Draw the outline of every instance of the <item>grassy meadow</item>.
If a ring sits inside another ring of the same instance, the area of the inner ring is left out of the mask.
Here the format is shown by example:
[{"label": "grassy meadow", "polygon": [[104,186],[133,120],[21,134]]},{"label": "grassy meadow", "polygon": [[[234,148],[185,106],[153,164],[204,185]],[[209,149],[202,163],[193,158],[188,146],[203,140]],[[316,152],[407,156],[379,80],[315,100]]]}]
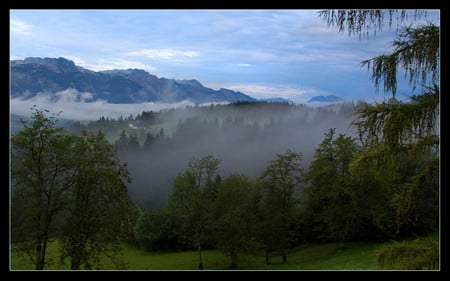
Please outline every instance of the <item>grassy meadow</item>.
[{"label": "grassy meadow", "polygon": [[[375,251],[384,243],[348,242],[342,250],[339,249],[339,243],[309,244],[289,251],[287,263],[282,263],[281,256],[273,254],[270,265],[265,264],[265,258],[263,254],[257,255],[251,255],[240,257],[238,270],[362,270],[382,270],[376,263]],[[108,258],[103,258],[99,269],[104,270],[196,270],[198,259],[197,251],[167,252],[151,253],[130,244],[122,243],[123,255],[119,264],[113,264]],[[229,260],[224,254],[217,250],[206,250],[202,252],[204,270],[229,270]],[[48,245],[47,256],[50,263],[46,266],[46,270],[70,270],[70,262],[68,258],[65,264],[60,264],[57,241],[53,241]],[[34,268],[30,261],[12,252],[10,270],[33,270]],[[439,233],[432,234],[420,237],[420,240],[439,240]]]},{"label": "grassy meadow", "polygon": [[[273,255],[270,265],[263,264],[265,260],[263,255],[241,257],[238,269],[241,270],[376,270],[377,266],[375,261],[374,250],[378,248],[379,244],[360,243],[356,242],[352,243],[348,243],[344,250],[339,250],[338,243],[309,245],[296,249],[290,251],[288,255],[288,262],[283,264],[280,256]],[[132,270],[196,270],[197,266],[198,256],[196,251],[157,253],[151,253],[137,247],[126,244],[123,244],[123,253],[122,260],[126,262],[118,266],[113,264],[106,258],[102,260],[102,265],[100,269],[107,270],[115,270],[119,269]],[[204,270],[227,270],[229,267],[229,259],[219,251],[215,250],[206,250],[202,252]],[[59,260],[57,243],[54,240],[49,246],[48,251],[48,255],[50,263],[46,268],[48,270],[70,270],[70,260],[66,260],[66,264],[61,264]],[[11,257],[11,270],[34,270],[33,266],[26,258],[20,257],[16,254],[12,252]]]}]

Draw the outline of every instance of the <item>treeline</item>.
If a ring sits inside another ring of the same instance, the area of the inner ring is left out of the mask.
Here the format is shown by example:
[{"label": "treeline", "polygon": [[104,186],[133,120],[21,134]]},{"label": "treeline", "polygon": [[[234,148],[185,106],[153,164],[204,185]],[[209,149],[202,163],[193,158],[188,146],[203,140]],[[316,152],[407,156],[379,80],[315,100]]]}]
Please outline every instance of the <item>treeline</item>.
[{"label": "treeline", "polygon": [[[95,132],[101,131],[106,135],[112,136],[113,142],[117,140],[120,134],[124,131],[128,135],[135,134],[141,146],[146,138],[148,133],[155,135],[159,133],[159,130],[169,123],[175,123],[177,128],[179,123],[194,119],[203,121],[208,120],[217,122],[221,124],[235,119],[239,122],[245,122],[245,124],[260,127],[264,127],[267,123],[274,122],[280,117],[280,113],[293,115],[292,118],[299,118],[300,114],[303,120],[311,125],[314,123],[316,118],[330,115],[349,116],[353,114],[356,107],[363,102],[351,103],[344,103],[319,107],[309,107],[303,104],[278,103],[258,101],[259,102],[238,102],[227,104],[221,104],[205,106],[187,106],[183,108],[175,108],[156,111],[143,111],[135,116],[131,114],[127,116],[121,116],[117,118],[103,117],[85,124],[78,121],[74,122],[68,127],[68,131],[75,134],[79,134],[84,130]],[[154,128],[158,128],[157,132]]]}]

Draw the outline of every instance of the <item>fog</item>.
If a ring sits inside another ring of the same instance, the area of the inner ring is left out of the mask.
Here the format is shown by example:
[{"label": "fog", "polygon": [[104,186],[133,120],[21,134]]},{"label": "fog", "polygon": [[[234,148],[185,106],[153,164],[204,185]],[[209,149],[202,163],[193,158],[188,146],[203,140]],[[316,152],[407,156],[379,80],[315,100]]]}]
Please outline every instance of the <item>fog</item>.
[{"label": "fog", "polygon": [[[188,162],[193,159],[198,159],[211,153],[221,160],[220,173],[223,179],[236,172],[254,179],[260,176],[269,161],[288,149],[302,154],[302,167],[306,169],[313,158],[314,152],[323,139],[325,133],[331,128],[336,128],[336,132],[354,136],[354,129],[350,125],[353,120],[356,106],[348,103],[318,107],[274,103],[195,105],[188,101],[176,104],[159,104],[149,103],[124,105],[107,103],[101,100],[89,101],[90,94],[68,89],[53,96],[41,94],[29,99],[11,99],[11,113],[26,116],[30,116],[30,108],[34,105],[42,109],[49,109],[53,114],[62,111],[58,119],[87,120],[96,120],[102,116],[112,118],[136,116],[132,119],[124,119],[122,126],[105,132],[112,143],[116,140],[124,127],[129,132],[139,134],[141,145],[148,132],[156,136],[162,127],[165,132],[164,136],[153,141],[150,146],[137,151],[129,150],[119,150],[119,156],[122,162],[126,163],[133,181],[128,185],[130,196],[143,208],[152,208],[158,206],[165,206],[176,175],[186,170]],[[156,113],[149,123],[136,118],[144,111]],[[88,130],[96,132],[100,129],[84,124]]]},{"label": "fog", "polygon": [[[123,127],[116,128],[114,133],[106,132],[112,142],[116,140],[123,128],[127,128],[127,132],[139,132],[141,145],[147,133],[157,134],[162,127],[165,133],[163,137],[153,142],[150,148],[137,151],[121,150],[119,154],[121,161],[127,163],[133,182],[128,185],[130,195],[142,208],[152,208],[156,206],[165,206],[176,175],[186,170],[188,162],[193,159],[198,159],[211,153],[221,160],[220,174],[224,178],[236,172],[254,178],[259,177],[269,161],[288,149],[302,154],[302,165],[306,170],[313,157],[314,151],[323,139],[325,133],[331,128],[336,128],[336,133],[354,134],[350,124],[354,118],[355,105],[348,103],[323,107],[316,107],[271,103],[244,104],[236,105],[230,104],[196,105],[188,101],[175,104],[142,103],[138,104],[111,104],[101,100],[91,101],[91,93],[81,93],[70,88],[55,95],[40,94],[28,99],[15,98],[10,100],[11,113],[23,116],[30,116],[30,108],[35,105],[41,109],[47,109],[53,113],[63,112],[57,117],[61,120],[96,120],[102,117],[114,118],[140,115],[143,111],[156,113],[150,125],[136,119],[124,121]],[[86,128],[95,132],[100,129],[88,126]]]},{"label": "fog", "polygon": [[[54,113],[61,112],[58,118],[68,120],[78,120],[83,121],[96,120],[103,116],[111,118],[117,118],[121,116],[127,116],[131,114],[135,115],[144,111],[156,111],[173,108],[183,108],[187,106],[194,106],[193,102],[186,100],[176,103],[160,103],[150,102],[131,104],[112,104],[100,99],[92,100],[93,94],[88,92],[79,92],[71,88],[55,93],[39,93],[31,98],[24,94],[24,98],[14,98],[10,99],[10,113],[23,116],[30,116],[30,108],[35,106],[39,109],[47,109]],[[212,104],[208,102],[206,105]]]},{"label": "fog", "polygon": [[[306,169],[313,158],[314,152],[317,147],[322,141],[325,133],[331,128],[337,128],[335,132],[354,136],[354,129],[350,125],[354,118],[355,105],[345,104],[315,108],[296,105],[280,104],[245,104],[243,105],[220,105],[205,107],[191,107],[161,112],[156,116],[157,123],[151,129],[147,127],[145,130],[154,134],[160,127],[165,129],[163,124],[176,123],[176,130],[153,142],[151,146],[137,151],[124,150],[118,151],[121,161],[126,162],[133,180],[128,186],[131,197],[143,208],[152,208],[158,206],[165,206],[175,178],[177,174],[186,170],[188,162],[193,159],[198,159],[211,153],[221,160],[220,171],[222,179],[236,172],[254,178],[260,176],[268,161],[275,158],[277,154],[284,153],[288,149],[302,154],[302,167]],[[143,123],[135,122],[132,127],[137,128]]]}]

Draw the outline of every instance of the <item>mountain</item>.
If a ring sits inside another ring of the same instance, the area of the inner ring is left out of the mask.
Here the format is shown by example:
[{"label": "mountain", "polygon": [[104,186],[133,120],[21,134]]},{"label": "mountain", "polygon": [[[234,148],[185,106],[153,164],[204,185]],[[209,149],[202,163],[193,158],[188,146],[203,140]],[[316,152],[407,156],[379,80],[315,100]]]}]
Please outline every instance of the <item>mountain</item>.
[{"label": "mountain", "polygon": [[316,96],[307,101],[307,103],[311,103],[315,102],[322,103],[332,103],[341,102],[345,101],[341,98],[335,95],[330,95],[326,96]]},{"label": "mountain", "polygon": [[77,66],[73,61],[61,58],[27,58],[23,60],[14,60],[10,61],[11,89],[11,98],[21,97],[25,99],[33,97],[41,92],[53,94],[71,88],[81,92],[88,92],[93,95],[87,101],[101,99],[111,103],[121,104],[126,103],[158,102],[171,103],[189,100],[196,103],[217,102],[254,101],[257,100],[240,92],[224,89],[215,90],[205,87],[198,80],[180,80],[161,78],[139,69],[93,71]]},{"label": "mountain", "polygon": [[258,99],[260,100],[258,101],[263,101],[273,103],[283,103],[294,104],[294,102],[288,99],[283,98],[279,97],[275,98]]}]

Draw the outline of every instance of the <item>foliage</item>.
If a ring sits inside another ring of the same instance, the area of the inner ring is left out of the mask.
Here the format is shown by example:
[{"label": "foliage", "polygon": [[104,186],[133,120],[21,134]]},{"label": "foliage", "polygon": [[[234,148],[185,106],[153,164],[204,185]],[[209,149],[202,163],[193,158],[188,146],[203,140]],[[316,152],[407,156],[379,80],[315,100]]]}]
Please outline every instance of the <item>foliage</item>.
[{"label": "foliage", "polygon": [[71,258],[71,268],[77,270],[83,266],[87,269],[98,263],[99,257],[102,253],[111,253],[112,258],[119,250],[117,242],[126,239],[125,235],[132,226],[128,223],[132,204],[127,197],[127,189],[123,181],[130,181],[128,171],[118,162],[113,146],[106,141],[102,133],[95,134],[84,132],[81,137],[74,141],[72,150],[76,158],[74,165],[76,171],[73,177],[74,185],[70,192],[69,202],[64,214],[64,222],[60,240],[62,252],[61,259]]},{"label": "foliage", "polygon": [[389,103],[385,102],[376,105],[362,104],[357,112],[358,117],[353,123],[357,129],[361,143],[366,146],[374,145],[381,141],[388,145],[390,149],[399,151],[403,150],[420,149],[424,147],[437,147],[439,143],[439,138],[436,134],[438,129],[437,125],[439,98],[439,88],[435,87],[428,92],[422,95],[413,97],[410,103]]},{"label": "foliage", "polygon": [[168,201],[167,210],[169,217],[173,224],[174,230],[178,234],[178,238],[191,246],[196,242],[193,239],[193,228],[190,226],[193,224],[194,208],[197,206],[193,203],[197,196],[197,192],[192,174],[186,171],[184,173],[178,174],[174,181],[173,188]]},{"label": "foliage", "polygon": [[[437,167],[440,139],[438,134],[439,100],[439,89],[436,85],[421,95],[412,97],[410,103],[383,103],[375,105],[364,105],[358,111],[358,117],[353,124],[356,126],[362,143],[365,147],[367,152],[361,156],[360,161],[354,163],[354,167],[363,163],[363,158],[377,164],[372,168],[378,171],[383,171],[383,166],[392,168],[386,175],[391,179],[391,187],[400,186],[400,188],[395,188],[396,195],[391,200],[397,214],[398,231],[403,227],[408,234],[414,229],[419,230],[424,224],[418,222],[417,214],[422,213],[421,221],[434,220],[438,214],[438,200],[433,198],[438,198],[439,172]],[[436,223],[429,224],[437,227]],[[422,216],[426,213],[428,217]]]},{"label": "foliage", "polygon": [[[392,53],[366,60],[362,62],[372,73],[372,79],[377,90],[382,82],[386,93],[391,91],[394,99],[397,89],[397,73],[403,71],[414,91],[417,84],[422,84],[422,94],[412,95],[409,102],[385,102],[373,105],[363,105],[358,111],[358,117],[354,123],[365,151],[354,163],[355,170],[361,171],[368,168],[376,173],[385,170],[380,166],[389,166],[393,170],[388,174],[387,181],[395,194],[391,199],[397,217],[398,233],[402,227],[406,228],[406,233],[410,234],[414,231],[424,231],[424,225],[437,227],[436,219],[439,215],[438,202],[439,193],[438,189],[439,181],[438,157],[440,140],[438,119],[440,115],[439,110],[440,89],[438,85],[440,80],[439,72],[440,64],[440,27],[431,24],[403,27],[398,37],[394,40]],[[346,25],[349,29],[349,34],[362,34],[362,27],[373,28],[380,28],[384,25],[383,16],[389,13],[389,28],[394,14],[399,15],[400,23],[408,16],[406,11],[358,10],[342,10],[337,12],[333,11],[324,11],[320,13],[329,25],[337,25],[340,32]],[[420,17],[427,14],[423,11],[417,9],[415,16]],[[368,166],[369,161],[373,166]]]},{"label": "foliage", "polygon": [[[363,234],[365,228],[375,229],[372,220],[385,219],[380,217],[383,212],[383,203],[386,204],[386,200],[380,200],[383,196],[382,189],[378,187],[374,188],[367,180],[372,171],[362,170],[369,175],[359,175],[352,169],[352,164],[360,153],[360,149],[353,138],[343,135],[335,136],[335,129],[330,129],[324,139],[315,152],[314,158],[305,176],[308,184],[304,191],[301,214],[300,215],[303,227],[310,229],[309,239],[316,237],[325,240],[337,240],[341,242],[341,248],[346,240],[357,238],[362,238],[367,234]],[[360,176],[365,182],[358,181]]]},{"label": "foliage", "polygon": [[411,228],[415,229],[420,232],[427,232],[439,228],[439,159],[435,157],[424,164],[424,167],[416,174],[410,178],[400,188],[393,198],[392,202],[396,209],[396,213],[398,229],[405,228],[407,231]]},{"label": "foliage", "polygon": [[213,237],[212,233],[215,221],[214,212],[214,207],[217,194],[217,187],[220,182],[220,177],[218,173],[220,161],[212,153],[199,159],[193,159],[188,163],[188,167],[184,174],[179,174],[175,180],[174,187],[169,199],[168,208],[170,214],[182,230],[188,231],[186,237],[190,237],[192,245],[197,248],[199,257],[199,269],[203,269],[202,255],[201,257],[202,248],[210,242]]},{"label": "foliage", "polygon": [[[135,223],[133,219],[137,207],[129,200],[126,187],[122,180],[129,180],[128,171],[119,163],[112,145],[108,143],[102,134],[83,133],[82,136],[69,135],[63,129],[56,127],[56,121],[45,116],[44,110],[37,110],[32,115],[30,124],[24,124],[24,129],[11,138],[12,149],[11,174],[14,181],[14,191],[12,202],[12,228],[11,232],[14,250],[31,257],[37,269],[44,269],[47,263],[45,255],[48,241],[52,238],[59,237],[61,245],[61,258],[71,257],[71,269],[78,269],[82,266],[90,269],[101,254],[118,253],[120,249],[116,242],[128,239],[129,229]],[[113,261],[118,261],[111,255]]]},{"label": "foliage", "polygon": [[293,215],[296,203],[295,196],[295,192],[302,181],[302,170],[300,163],[302,154],[293,152],[288,149],[285,153],[279,154],[274,160],[270,160],[267,166],[260,177],[260,181],[263,191],[263,208],[268,212],[265,217],[266,227],[270,227],[270,231],[278,234],[276,245],[269,245],[276,241],[273,235],[269,235],[265,239],[267,255],[273,248],[277,248],[282,252],[283,262],[287,262],[287,249],[289,246],[289,241],[291,236],[290,229],[291,219]]},{"label": "foliage", "polygon": [[434,84],[439,81],[440,41],[439,27],[432,24],[415,28],[405,27],[403,31],[393,43],[394,51],[388,55],[382,55],[362,62],[363,67],[365,64],[372,72],[372,78],[377,89],[382,81],[383,83],[385,92],[391,91],[394,97],[397,90],[397,74],[399,64],[405,72],[405,76],[409,77],[409,82],[415,87],[417,82],[421,82],[423,86],[429,82],[428,76],[431,72],[431,82]]},{"label": "foliage", "polygon": [[411,241],[405,240],[401,242],[397,241],[393,241],[383,244],[375,253],[378,266],[384,269],[416,270],[435,270],[439,269],[439,241],[430,239],[426,240],[424,239],[418,239]]},{"label": "foliage", "polygon": [[398,30],[399,25],[405,23],[406,20],[412,16],[414,20],[424,17],[426,17],[426,11],[422,10],[415,10],[412,15],[408,10],[397,10],[389,9],[391,10],[369,9],[342,9],[340,10],[325,10],[319,11],[319,16],[323,18],[327,22],[328,26],[337,26],[339,31],[339,32],[343,31],[347,28],[349,35],[356,35],[368,37],[371,31],[375,34],[378,31],[382,31],[386,25],[390,28],[392,27],[392,23],[395,22]]},{"label": "foliage", "polygon": [[176,250],[178,245],[177,237],[173,226],[165,209],[155,208],[157,209],[150,210],[143,212],[137,221],[133,231],[140,246],[149,251]]},{"label": "foliage", "polygon": [[12,197],[12,223],[15,227],[12,231],[12,242],[21,242],[13,249],[27,254],[32,260],[38,270],[42,270],[46,264],[46,247],[49,239],[55,234],[57,222],[56,218],[65,207],[67,200],[67,195],[74,182],[69,179],[73,169],[70,150],[71,137],[65,134],[64,130],[56,127],[56,122],[53,117],[46,117],[45,111],[35,109],[29,124],[23,124],[24,129],[11,137],[11,176],[15,184],[15,191]]},{"label": "foliage", "polygon": [[238,265],[238,259],[241,255],[255,252],[259,248],[260,244],[258,240],[258,228],[257,215],[259,204],[259,195],[254,183],[249,179],[242,175],[235,174],[228,177],[219,184],[216,206],[217,218],[217,231],[216,229],[217,248],[230,258],[230,267],[235,269]]}]

